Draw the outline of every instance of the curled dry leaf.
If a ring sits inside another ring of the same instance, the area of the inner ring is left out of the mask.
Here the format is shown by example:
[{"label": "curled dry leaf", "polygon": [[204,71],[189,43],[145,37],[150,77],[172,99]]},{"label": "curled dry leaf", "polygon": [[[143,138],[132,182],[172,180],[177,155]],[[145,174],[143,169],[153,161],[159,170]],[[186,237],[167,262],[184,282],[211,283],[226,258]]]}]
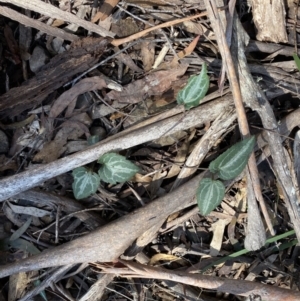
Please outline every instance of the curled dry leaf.
[{"label": "curled dry leaf", "polygon": [[[123,53],[119,53],[116,58],[127,66],[132,70],[136,72],[142,73],[144,71],[136,65],[131,57],[127,54]],[[119,47],[115,47],[115,49],[114,49],[116,53],[120,51]]]},{"label": "curled dry leaf", "polygon": [[36,154],[33,160],[39,162],[48,163],[54,161],[60,157],[67,149],[67,144],[68,140],[76,140],[84,134],[89,134],[88,127],[91,125],[92,121],[86,113],[82,113],[72,117],[72,118],[61,125],[62,127],[55,136],[54,140],[46,143],[43,148],[40,152]]},{"label": "curled dry leaf", "polygon": [[155,58],[155,44],[150,42],[151,41],[145,41],[141,43],[141,51],[140,53],[144,68],[144,69],[146,72],[150,71],[154,62]]},{"label": "curled dry leaf", "polygon": [[[142,79],[129,84],[130,85],[125,86],[122,92],[112,91],[105,96],[110,100],[114,99],[124,103],[137,103],[141,101],[146,96],[156,95],[160,95],[166,91],[171,88],[172,84],[177,78],[185,73],[188,66],[182,64],[175,69],[159,71],[151,73]],[[135,93],[132,92],[135,91]]]},{"label": "curled dry leaf", "polygon": [[[104,87],[106,87],[106,83],[104,79],[98,76],[95,77],[87,78],[86,78],[82,80],[70,89],[62,94],[53,104],[49,114],[50,119],[51,118],[55,118],[65,109],[69,106],[75,107],[76,102],[77,98],[79,95],[89,91],[101,89]],[[70,111],[74,111],[68,109],[68,116],[70,116]]]}]

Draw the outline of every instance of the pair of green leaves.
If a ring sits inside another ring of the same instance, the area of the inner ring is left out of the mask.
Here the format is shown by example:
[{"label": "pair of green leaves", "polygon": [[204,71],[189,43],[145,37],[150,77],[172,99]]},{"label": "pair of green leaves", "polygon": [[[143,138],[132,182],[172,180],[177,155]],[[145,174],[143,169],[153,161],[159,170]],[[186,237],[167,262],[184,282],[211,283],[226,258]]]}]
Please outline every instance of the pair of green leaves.
[{"label": "pair of green leaves", "polygon": [[74,181],[72,186],[74,195],[76,199],[82,199],[87,197],[96,192],[100,184],[100,180],[110,184],[113,184],[125,182],[133,177],[140,169],[134,164],[121,155],[114,153],[107,153],[101,157],[98,161],[98,163],[102,164],[101,168],[98,170],[98,174],[94,172],[85,167],[79,167],[73,170],[72,174],[74,178]]},{"label": "pair of green leaves", "polygon": [[[255,143],[255,138],[256,137],[252,136],[244,140],[235,144],[222,154],[218,158],[211,162],[209,166],[209,170],[217,177],[223,180],[229,180],[233,179],[239,175],[244,169],[246,165],[254,147]],[[216,180],[208,178],[203,178],[200,182],[199,186],[197,190],[196,195],[198,206],[202,215],[207,215],[219,205],[224,197],[225,193],[225,186],[220,180]]]}]

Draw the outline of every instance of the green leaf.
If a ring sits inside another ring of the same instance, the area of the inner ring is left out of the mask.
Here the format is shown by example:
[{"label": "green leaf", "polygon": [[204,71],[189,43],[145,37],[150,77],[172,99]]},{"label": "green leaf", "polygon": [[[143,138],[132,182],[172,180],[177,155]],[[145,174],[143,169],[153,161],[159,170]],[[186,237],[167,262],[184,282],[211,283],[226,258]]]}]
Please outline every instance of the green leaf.
[{"label": "green leaf", "polygon": [[93,145],[99,142],[100,140],[100,139],[99,135],[95,135],[88,137],[87,141],[88,143],[88,145]]},{"label": "green leaf", "polygon": [[245,139],[235,144],[222,154],[216,159],[209,164],[209,169],[212,173],[216,173],[221,179],[226,180],[234,179],[236,177],[243,171],[246,165],[254,147],[255,143],[255,136],[250,137]]},{"label": "green leaf", "polygon": [[98,173],[100,177],[104,182],[112,184],[121,183],[126,181],[132,178],[140,169],[134,164],[121,155],[114,153],[107,153],[101,157],[97,162],[104,165],[99,169]]},{"label": "green leaf", "polygon": [[82,199],[87,197],[96,192],[98,187],[99,187],[100,182],[100,178],[97,173],[88,170],[84,167],[81,167],[74,169],[72,173],[74,180],[73,184],[72,185],[74,195],[76,199]]},{"label": "green leaf", "polygon": [[27,252],[33,255],[36,255],[42,252],[38,249],[30,242],[20,238],[17,239],[12,241],[9,241],[10,246],[13,248],[19,249]]},{"label": "green leaf", "polygon": [[177,96],[177,100],[178,104],[183,104],[186,110],[199,105],[200,101],[203,99],[207,92],[209,87],[209,78],[207,74],[207,67],[205,63],[204,63],[202,67],[201,73],[199,75],[193,76],[189,79],[187,84],[183,89],[178,92]]},{"label": "green leaf", "polygon": [[[46,290],[43,290],[39,293],[42,298],[46,301],[48,301],[45,291]],[[33,283],[35,287],[39,287],[40,286],[42,282],[38,279],[33,282]]]},{"label": "green leaf", "polygon": [[297,54],[294,53],[293,56],[294,60],[299,71],[300,71],[300,60]]},{"label": "green leaf", "polygon": [[218,206],[221,202],[225,194],[225,188],[224,184],[220,181],[216,180],[213,180],[209,178],[205,178],[200,181],[200,182],[199,186],[197,190],[196,195],[198,206],[202,215],[207,215]]},{"label": "green leaf", "polygon": [[13,233],[9,239],[11,241],[15,240],[21,237],[21,235],[25,233],[30,225],[32,220],[32,217],[29,217],[27,221],[17,230]]}]

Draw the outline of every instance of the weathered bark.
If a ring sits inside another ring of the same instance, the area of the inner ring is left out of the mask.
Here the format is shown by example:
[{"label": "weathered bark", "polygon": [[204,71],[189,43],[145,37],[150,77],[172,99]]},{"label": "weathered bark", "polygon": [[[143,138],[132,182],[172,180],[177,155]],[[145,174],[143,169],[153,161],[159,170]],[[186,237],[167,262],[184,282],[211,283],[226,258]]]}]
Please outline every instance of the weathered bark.
[{"label": "weathered bark", "polygon": [[25,110],[33,107],[33,106],[41,104],[46,97],[57,89],[61,87],[66,83],[71,80],[74,75],[85,71],[94,65],[100,58],[109,42],[108,40],[101,38],[87,38],[74,42],[70,50],[62,54],[56,56],[36,74],[36,76],[26,81],[19,87],[13,88],[0,97],[0,115],[12,117],[19,114]]},{"label": "weathered bark", "polygon": [[40,254],[33,256],[12,264],[0,267],[0,278],[16,273],[40,269],[42,268],[87,262],[110,262],[116,260],[124,251],[128,247],[133,243],[135,239],[141,235],[147,230],[157,224],[161,224],[169,214],[195,203],[193,200],[198,183],[202,176],[201,175],[194,178],[187,183],[171,193],[154,201],[148,205],[137,210],[113,222],[94,231],[87,235],[62,245],[53,249],[46,250]]}]

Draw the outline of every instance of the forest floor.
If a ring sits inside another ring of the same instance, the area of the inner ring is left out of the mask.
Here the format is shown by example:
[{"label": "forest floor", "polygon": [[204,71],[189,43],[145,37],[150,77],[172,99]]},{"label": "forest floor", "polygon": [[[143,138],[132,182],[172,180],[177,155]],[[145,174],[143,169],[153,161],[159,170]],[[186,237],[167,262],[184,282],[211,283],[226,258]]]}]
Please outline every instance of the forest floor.
[{"label": "forest floor", "polygon": [[205,0],[93,0],[0,0],[0,203],[0,301],[30,300],[137,301],[159,300],[216,301],[234,300],[249,301],[300,301],[299,257],[300,221],[300,131],[300,70],[298,43],[300,28],[298,1],[285,1]]}]

